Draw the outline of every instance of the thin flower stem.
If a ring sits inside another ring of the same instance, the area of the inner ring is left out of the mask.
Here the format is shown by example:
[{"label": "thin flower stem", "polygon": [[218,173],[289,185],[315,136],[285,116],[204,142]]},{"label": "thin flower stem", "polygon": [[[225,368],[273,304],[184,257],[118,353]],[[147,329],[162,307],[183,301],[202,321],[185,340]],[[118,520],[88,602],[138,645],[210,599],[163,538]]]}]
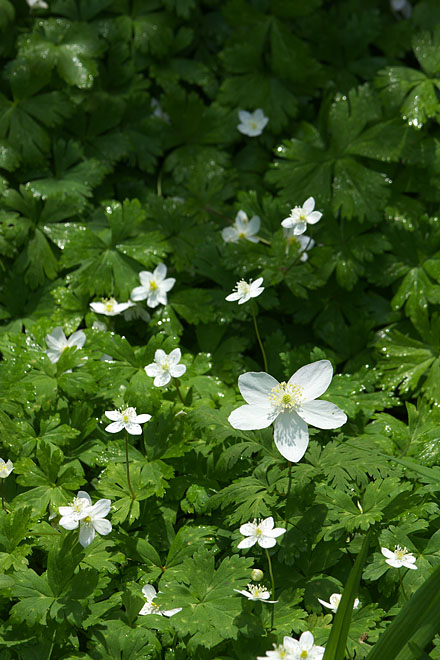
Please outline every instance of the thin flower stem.
[{"label": "thin flower stem", "polygon": [[253,305],[251,307],[254,326],[257,338],[261,351],[263,359],[265,372],[268,373],[268,365],[266,355],[264,348],[259,331],[257,322],[256,317],[255,309]]},{"label": "thin flower stem", "polygon": [[173,381],[176,388],[177,393],[183,405],[185,405],[185,402],[181,393],[181,391],[178,383],[178,379],[174,377]]},{"label": "thin flower stem", "polygon": [[407,602],[409,600],[403,585],[403,582],[401,573],[401,569],[400,567],[398,568],[400,584],[403,596]]},{"label": "thin flower stem", "polygon": [[232,218],[216,210],[211,208],[212,207],[204,206],[205,210],[209,213],[214,214],[218,216],[228,220],[231,222],[233,222]]},{"label": "thin flower stem", "polygon": [[271,246],[271,242],[263,238],[258,236],[258,241],[266,245]]},{"label": "thin flower stem", "polygon": [[[273,573],[271,560],[270,555],[267,548],[265,548],[265,551],[268,563],[268,567],[271,580],[271,586],[272,590],[271,595],[272,600],[275,600],[275,583]],[[272,604],[271,619],[271,629],[273,629],[274,625],[274,604]]]},{"label": "thin flower stem", "polygon": [[288,502],[290,494],[291,487],[292,481],[292,465],[291,461],[288,461],[288,484],[286,496],[285,511],[285,516],[284,516],[286,523],[287,523],[288,516],[287,518],[288,511]]},{"label": "thin flower stem", "polygon": [[4,478],[2,478],[1,481],[1,494],[2,508],[3,512],[5,510],[4,501]]},{"label": "thin flower stem", "polygon": [[136,498],[136,496],[133,490],[131,483],[129,470],[129,466],[128,445],[128,436],[126,428],[125,430],[125,443],[126,463],[126,467],[127,481],[131,496],[134,501]]},{"label": "thin flower stem", "polygon": [[299,262],[303,254],[306,253],[311,243],[312,239],[312,230],[310,230],[310,233],[309,240],[307,244],[303,250],[298,254],[295,260],[291,263],[289,267],[287,267],[284,271],[284,276],[286,275],[289,270]]},{"label": "thin flower stem", "polygon": [[162,188],[163,168],[163,163],[162,166],[160,168],[157,179],[156,189],[157,195],[158,197],[162,197]]}]

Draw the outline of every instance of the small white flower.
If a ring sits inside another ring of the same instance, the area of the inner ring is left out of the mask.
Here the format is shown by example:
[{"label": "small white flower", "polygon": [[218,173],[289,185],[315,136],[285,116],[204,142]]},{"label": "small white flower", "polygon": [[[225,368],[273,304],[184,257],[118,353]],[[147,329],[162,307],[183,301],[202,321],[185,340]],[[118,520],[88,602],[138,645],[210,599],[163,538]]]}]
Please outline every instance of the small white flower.
[{"label": "small white flower", "polygon": [[108,432],[113,433],[117,433],[124,429],[131,435],[142,435],[142,430],[140,424],[146,423],[151,419],[151,415],[145,414],[137,415],[136,408],[131,407],[121,410],[105,411],[105,416],[113,422],[104,429]]},{"label": "small white flower", "polygon": [[242,110],[238,111],[240,122],[237,127],[237,130],[241,133],[253,137],[261,135],[270,118],[265,116],[262,109],[256,109],[253,113]]},{"label": "small white flower", "polygon": [[258,297],[264,290],[264,287],[259,286],[263,283],[263,278],[261,277],[256,280],[247,282],[244,280],[237,282],[236,286],[234,291],[225,298],[228,301],[237,301],[239,305],[248,301],[252,298]]},{"label": "small white flower", "polygon": [[411,17],[413,8],[411,3],[407,0],[390,0],[390,5],[392,10],[396,12],[402,12],[403,17],[408,19]]},{"label": "small white flower", "polygon": [[265,660],[269,658],[271,660],[322,660],[325,649],[320,646],[314,645],[314,639],[312,634],[308,631],[301,634],[300,640],[296,640],[291,637],[285,636],[283,640],[283,644],[278,646],[274,646],[274,651],[267,651],[265,657],[259,656],[256,660]]},{"label": "small white flower", "polygon": [[43,0],[26,0],[26,1],[28,5],[31,9],[46,9],[48,8],[48,4]]},{"label": "small white flower", "polygon": [[[318,601],[325,607],[335,612],[336,612],[340,603],[342,596],[342,594],[335,593],[330,595],[329,602],[327,602],[318,598]],[[353,609],[357,609],[359,605],[359,600],[360,599],[356,598],[353,605]]]},{"label": "small white flower", "polygon": [[167,305],[167,292],[171,290],[175,283],[175,278],[166,278],[167,270],[166,266],[161,262],[153,272],[145,271],[140,271],[139,276],[141,286],[135,288],[131,293],[131,299],[137,302],[146,299],[147,306],[154,308],[160,304]]},{"label": "small white flower", "polygon": [[399,568],[404,567],[410,569],[417,569],[417,566],[415,566],[416,559],[413,554],[407,551],[407,548],[396,545],[393,551],[383,547],[381,549],[382,553],[386,559],[386,563],[393,567]]},{"label": "small white flower", "polygon": [[263,601],[269,603],[275,603],[279,601],[274,601],[268,600],[271,595],[267,588],[262,585],[257,585],[247,584],[248,591],[244,590],[240,590],[234,589],[238,594],[239,593],[248,598],[248,600],[256,601],[258,600]]},{"label": "small white flower", "polygon": [[50,334],[46,335],[46,343],[49,348],[45,352],[48,356],[52,364],[58,362],[64,350],[70,347],[82,348],[86,339],[85,333],[81,330],[75,332],[67,339],[62,328],[57,326]]},{"label": "small white flower", "polygon": [[158,99],[154,98],[152,98],[150,104],[153,111],[151,116],[159,119],[169,124],[170,122],[170,118],[168,114],[164,112],[160,103]]},{"label": "small white flower", "polygon": [[318,222],[322,216],[322,213],[313,210],[315,205],[315,201],[313,197],[309,197],[304,203],[302,207],[298,206],[294,207],[291,211],[289,217],[285,218],[281,223],[282,227],[289,229],[293,228],[293,235],[297,236],[304,233],[307,228],[307,224],[314,224]]},{"label": "small white flower", "polygon": [[309,439],[307,424],[323,429],[332,429],[340,427],[347,421],[347,417],[343,411],[334,404],[323,400],[314,400],[326,391],[332,379],[333,371],[331,364],[328,360],[321,360],[304,366],[295,372],[288,382],[279,383],[275,378],[264,372],[251,372],[241,375],[238,380],[240,392],[247,403],[231,413],[228,419],[234,428],[242,430],[253,430],[266,428],[274,422],[274,441],[281,454],[289,461],[296,462],[300,460],[306,451]]},{"label": "small white flower", "polygon": [[287,529],[281,528],[274,528],[274,521],[272,516],[263,520],[257,520],[241,525],[239,530],[242,535],[246,537],[237,546],[239,549],[250,548],[257,542],[260,547],[269,548],[276,546],[276,538],[285,533]]},{"label": "small white flower", "polygon": [[289,252],[291,247],[294,247],[298,253],[301,253],[300,261],[305,263],[308,259],[308,255],[307,252],[311,250],[315,244],[315,241],[308,236],[304,234],[295,236],[293,232],[293,228],[288,228],[290,229],[283,228],[283,233],[286,240],[286,251],[285,249],[286,256]]},{"label": "small white flower", "polygon": [[109,299],[105,299],[101,302],[96,302],[90,303],[90,307],[95,313],[102,314],[106,316],[114,316],[118,315],[134,305],[134,303],[130,301],[123,303],[119,303],[112,297]]},{"label": "small white flower", "polygon": [[110,511],[111,501],[108,499],[100,499],[93,506],[90,497],[85,491],[79,491],[70,506],[60,506],[59,511],[61,518],[58,524],[65,529],[71,530],[79,528],[79,542],[83,547],[87,547],[93,540],[96,532],[101,535],[108,535],[112,530],[112,524],[105,518]]},{"label": "small white flower", "polygon": [[186,371],[186,365],[180,364],[181,354],[180,348],[176,348],[167,355],[162,349],[157,349],[155,353],[154,362],[144,367],[146,374],[151,377],[154,377],[154,386],[159,387],[166,385],[171,381],[171,378],[180,378]]},{"label": "small white flower", "polygon": [[154,602],[154,598],[156,597],[157,593],[155,588],[151,584],[147,584],[141,589],[146,599],[146,603],[143,606],[139,612],[139,615],[145,615],[154,614],[162,616],[170,617],[180,612],[182,608],[176,608],[169,610],[161,610],[158,604]]},{"label": "small white flower", "polygon": [[287,648],[283,645],[277,645],[273,644],[274,650],[267,651],[265,656],[258,656],[256,660],[291,660],[291,656]]},{"label": "small white flower", "polygon": [[135,304],[129,308],[123,313],[123,317],[125,321],[141,320],[145,322],[149,322],[151,320],[151,316],[143,306],[139,304]]},{"label": "small white flower", "polygon": [[13,464],[9,459],[6,463],[1,457],[0,459],[0,478],[4,479],[8,477],[13,470],[14,469]]},{"label": "small white flower", "polygon": [[224,242],[237,242],[241,239],[245,239],[251,242],[255,243],[259,242],[257,235],[261,225],[261,219],[257,216],[253,216],[249,221],[247,214],[241,209],[237,214],[233,225],[225,228],[221,231]]}]

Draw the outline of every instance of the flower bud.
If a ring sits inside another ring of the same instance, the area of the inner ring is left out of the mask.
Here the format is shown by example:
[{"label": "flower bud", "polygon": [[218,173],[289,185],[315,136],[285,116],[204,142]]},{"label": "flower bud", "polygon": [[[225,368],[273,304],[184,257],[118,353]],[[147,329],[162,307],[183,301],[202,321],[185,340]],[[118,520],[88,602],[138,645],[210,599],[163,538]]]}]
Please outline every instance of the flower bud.
[{"label": "flower bud", "polygon": [[252,570],[251,575],[252,580],[256,581],[258,582],[262,580],[264,575],[263,571],[260,569],[257,568]]}]

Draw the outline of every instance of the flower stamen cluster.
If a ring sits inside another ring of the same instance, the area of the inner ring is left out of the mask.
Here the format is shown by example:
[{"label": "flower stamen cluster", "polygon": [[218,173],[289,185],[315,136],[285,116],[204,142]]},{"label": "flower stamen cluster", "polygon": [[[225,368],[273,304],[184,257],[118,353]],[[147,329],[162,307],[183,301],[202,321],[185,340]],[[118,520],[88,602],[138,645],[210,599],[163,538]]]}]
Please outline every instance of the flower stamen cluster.
[{"label": "flower stamen cluster", "polygon": [[280,412],[285,412],[299,408],[303,399],[303,389],[300,385],[296,385],[292,383],[281,382],[276,386],[272,388],[268,398],[272,405]]}]

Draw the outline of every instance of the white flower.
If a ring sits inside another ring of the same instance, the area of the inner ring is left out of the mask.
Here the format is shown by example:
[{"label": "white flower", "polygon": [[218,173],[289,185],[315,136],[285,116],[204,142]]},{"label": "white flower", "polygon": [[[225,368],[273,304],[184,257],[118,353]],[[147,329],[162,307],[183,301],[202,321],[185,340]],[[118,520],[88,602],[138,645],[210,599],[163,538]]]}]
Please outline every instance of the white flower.
[{"label": "white flower", "polygon": [[164,112],[160,103],[158,99],[154,98],[152,98],[150,104],[153,111],[151,116],[159,119],[169,124],[170,122],[170,118],[168,114]]},{"label": "white flower", "polygon": [[247,282],[244,280],[237,282],[236,286],[234,291],[225,298],[228,301],[237,301],[239,305],[248,301],[252,298],[258,297],[263,291],[264,287],[259,286],[263,283],[263,278],[261,277],[256,280]]},{"label": "white flower", "polygon": [[135,288],[131,293],[131,299],[137,302],[146,299],[147,305],[153,308],[160,304],[167,305],[167,292],[171,290],[175,283],[175,278],[166,278],[167,270],[166,266],[161,262],[153,272],[145,271],[140,271],[139,276],[141,286]]},{"label": "white flower", "polygon": [[272,660],[322,660],[325,649],[323,647],[314,645],[314,639],[312,634],[308,631],[301,634],[300,640],[296,640],[291,637],[285,636],[283,640],[283,644],[276,647],[274,646],[274,651],[267,651],[265,657],[259,656],[256,660],[265,660],[268,658]]},{"label": "white flower", "polygon": [[0,459],[0,478],[4,479],[8,477],[13,470],[14,469],[13,464],[9,459],[6,463],[1,457]]},{"label": "white flower", "polygon": [[180,612],[182,608],[177,608],[169,610],[160,610],[159,605],[153,601],[155,597],[156,597],[157,593],[154,587],[150,584],[146,584],[142,589],[142,591],[146,599],[146,603],[144,604],[142,608],[139,612],[139,615],[143,615],[154,614],[162,616],[170,617]]},{"label": "white flower", "polygon": [[283,645],[277,645],[273,644],[274,650],[267,651],[265,656],[258,656],[256,660],[268,660],[266,659],[275,660],[291,660],[291,656],[287,648]]},{"label": "white flower", "polygon": [[140,424],[146,423],[151,419],[151,415],[145,414],[137,415],[136,408],[131,407],[121,410],[105,411],[105,416],[113,422],[104,429],[108,432],[113,433],[117,433],[123,429],[124,429],[131,435],[142,435],[142,430]]},{"label": "white flower", "polygon": [[145,322],[149,322],[151,320],[151,316],[143,306],[139,304],[135,304],[127,309],[123,314],[124,320],[129,321],[137,320],[141,320]]},{"label": "white flower", "polygon": [[392,10],[396,12],[400,11],[405,18],[410,18],[412,13],[412,7],[411,3],[407,0],[390,0],[390,5]]},{"label": "white flower", "polygon": [[45,352],[48,356],[52,364],[58,362],[64,350],[70,347],[82,348],[86,339],[85,333],[81,330],[75,332],[67,339],[62,328],[60,327],[56,327],[51,334],[46,335],[46,343],[49,348]]},{"label": "white flower", "polygon": [[417,566],[415,566],[416,559],[413,554],[408,552],[407,548],[396,545],[393,551],[383,547],[381,549],[382,554],[386,557],[386,563],[393,567],[399,568],[404,567],[410,569],[417,569]]},{"label": "white flower", "polygon": [[105,519],[110,510],[111,502],[109,499],[100,499],[93,506],[90,497],[85,491],[79,491],[77,495],[70,506],[59,506],[59,512],[62,517],[59,522],[60,526],[67,530],[71,530],[79,528],[79,542],[83,547],[87,547],[93,540],[96,532],[102,535],[108,535],[112,530],[111,522]]},{"label": "white flower", "polygon": [[289,229],[292,228],[295,236],[302,234],[307,230],[307,224],[314,224],[318,222],[322,216],[322,213],[313,210],[315,205],[315,201],[313,197],[309,197],[304,203],[302,207],[297,206],[292,209],[289,217],[285,218],[281,223],[282,227]]},{"label": "white flower", "polygon": [[265,126],[267,125],[269,118],[265,116],[262,109],[256,109],[253,113],[242,110],[238,111],[240,122],[237,127],[237,130],[241,133],[253,137],[261,135]]},{"label": "white flower", "polygon": [[[342,594],[335,593],[330,595],[329,602],[327,602],[318,598],[318,601],[325,607],[335,612],[336,612],[340,603],[342,596]],[[357,609],[359,605],[359,600],[360,599],[356,598],[353,605],[353,609]]]},{"label": "white flower", "polygon": [[301,253],[300,261],[305,263],[308,259],[308,255],[307,252],[311,250],[315,244],[315,241],[308,236],[304,234],[297,236],[295,236],[293,232],[293,228],[283,228],[283,233],[286,240],[286,248],[285,253],[288,254],[292,246],[296,248],[299,254]]},{"label": "white flower", "polygon": [[237,214],[233,225],[225,228],[221,231],[224,242],[237,242],[241,239],[245,239],[255,243],[259,242],[257,235],[261,225],[261,220],[258,216],[254,216],[249,220],[246,213],[241,209]]},{"label": "white flower", "polygon": [[279,601],[274,601],[268,600],[270,596],[270,592],[264,586],[260,585],[256,585],[248,584],[248,591],[244,590],[233,589],[237,592],[248,598],[248,600],[256,601],[258,600],[263,601],[269,603],[275,603]]},{"label": "white flower", "polygon": [[321,360],[304,366],[294,373],[288,382],[279,383],[276,379],[264,372],[251,372],[241,375],[238,380],[240,392],[247,403],[231,413],[228,419],[233,427],[242,430],[253,430],[266,428],[274,422],[274,441],[281,454],[288,460],[295,462],[299,461],[307,450],[309,436],[307,423],[322,429],[331,429],[338,428],[346,422],[347,418],[344,412],[334,404],[323,400],[314,400],[326,391],[332,379],[333,372],[331,364],[328,360]]},{"label": "white flower", "polygon": [[256,519],[252,522],[242,524],[239,530],[242,535],[246,537],[236,546],[240,549],[253,547],[252,546],[256,543],[264,548],[270,548],[276,546],[276,538],[286,532],[286,529],[282,528],[274,528],[274,522],[273,517],[270,517],[261,521]]},{"label": "white flower", "polygon": [[154,377],[154,386],[159,387],[166,385],[171,381],[171,378],[180,378],[186,371],[186,366],[182,364],[178,364],[181,358],[181,353],[180,348],[176,348],[167,355],[162,349],[157,349],[155,353],[154,362],[144,367],[146,374],[151,377]]},{"label": "white flower", "polygon": [[26,0],[26,1],[28,5],[31,9],[37,8],[35,9],[46,9],[48,8],[48,4],[43,0]]},{"label": "white flower", "polygon": [[108,316],[114,316],[118,315],[134,305],[134,303],[130,301],[123,303],[119,303],[112,297],[109,299],[105,299],[101,302],[96,302],[90,303],[90,307],[95,313],[102,314]]}]

